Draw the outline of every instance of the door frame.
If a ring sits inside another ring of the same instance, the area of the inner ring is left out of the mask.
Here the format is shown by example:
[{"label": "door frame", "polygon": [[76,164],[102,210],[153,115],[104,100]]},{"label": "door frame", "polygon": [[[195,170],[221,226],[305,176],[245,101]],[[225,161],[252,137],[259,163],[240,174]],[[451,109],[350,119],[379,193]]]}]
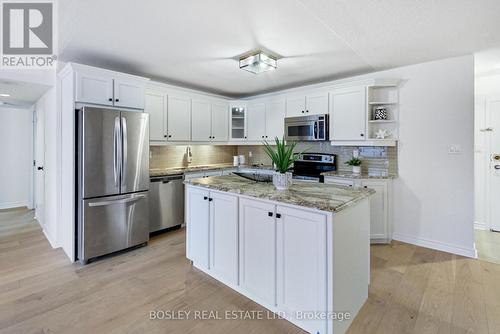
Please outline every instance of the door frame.
[{"label": "door frame", "polygon": [[[485,212],[486,224],[486,229],[490,231],[493,227],[492,225],[491,208],[492,210],[491,201],[491,164],[492,142],[491,144],[492,133],[487,131],[486,146],[486,150],[484,158],[485,160],[485,174],[486,185],[485,190],[486,194],[485,203],[486,214]],[[485,127],[491,127],[491,112],[490,107],[491,103],[496,101],[500,102],[500,96],[494,95],[496,96],[488,96],[485,100]]]}]

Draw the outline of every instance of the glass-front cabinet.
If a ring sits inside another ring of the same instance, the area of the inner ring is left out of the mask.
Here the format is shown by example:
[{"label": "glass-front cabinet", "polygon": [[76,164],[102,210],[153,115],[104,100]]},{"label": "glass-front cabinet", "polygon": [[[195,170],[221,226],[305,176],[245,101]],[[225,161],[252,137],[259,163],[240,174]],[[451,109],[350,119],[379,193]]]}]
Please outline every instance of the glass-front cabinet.
[{"label": "glass-front cabinet", "polygon": [[247,138],[246,127],[246,106],[242,104],[232,104],[231,107],[231,119],[230,123],[231,127],[231,140],[244,140]]}]

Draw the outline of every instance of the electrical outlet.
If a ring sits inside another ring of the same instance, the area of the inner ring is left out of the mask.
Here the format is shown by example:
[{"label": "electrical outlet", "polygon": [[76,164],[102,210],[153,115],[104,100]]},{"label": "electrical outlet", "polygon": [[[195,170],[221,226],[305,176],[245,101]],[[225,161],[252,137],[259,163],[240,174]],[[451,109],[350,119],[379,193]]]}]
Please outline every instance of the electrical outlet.
[{"label": "electrical outlet", "polygon": [[462,153],[461,146],[457,144],[453,144],[455,145],[450,145],[448,148],[448,154],[460,154]]}]

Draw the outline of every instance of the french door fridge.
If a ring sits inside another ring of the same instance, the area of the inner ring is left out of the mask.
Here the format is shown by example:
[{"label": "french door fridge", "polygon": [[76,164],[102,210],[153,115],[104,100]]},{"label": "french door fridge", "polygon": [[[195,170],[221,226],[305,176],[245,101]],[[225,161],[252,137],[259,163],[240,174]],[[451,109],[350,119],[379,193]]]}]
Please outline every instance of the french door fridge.
[{"label": "french door fridge", "polygon": [[78,110],[78,148],[77,152],[78,186],[78,215],[77,240],[78,258],[83,265],[90,259],[145,243],[149,240],[149,208],[148,201],[149,179],[149,115],[145,113],[86,106]]}]

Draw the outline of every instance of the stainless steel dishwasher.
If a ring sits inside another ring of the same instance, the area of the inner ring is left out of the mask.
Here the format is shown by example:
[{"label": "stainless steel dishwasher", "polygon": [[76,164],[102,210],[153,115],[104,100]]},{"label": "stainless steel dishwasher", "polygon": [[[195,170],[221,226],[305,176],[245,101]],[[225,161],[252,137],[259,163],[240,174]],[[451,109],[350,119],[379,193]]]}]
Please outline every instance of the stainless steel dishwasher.
[{"label": "stainless steel dishwasher", "polygon": [[150,233],[157,232],[174,227],[179,226],[184,223],[184,195],[183,174],[175,175],[157,177],[152,177],[150,180],[149,200],[150,210]]}]

